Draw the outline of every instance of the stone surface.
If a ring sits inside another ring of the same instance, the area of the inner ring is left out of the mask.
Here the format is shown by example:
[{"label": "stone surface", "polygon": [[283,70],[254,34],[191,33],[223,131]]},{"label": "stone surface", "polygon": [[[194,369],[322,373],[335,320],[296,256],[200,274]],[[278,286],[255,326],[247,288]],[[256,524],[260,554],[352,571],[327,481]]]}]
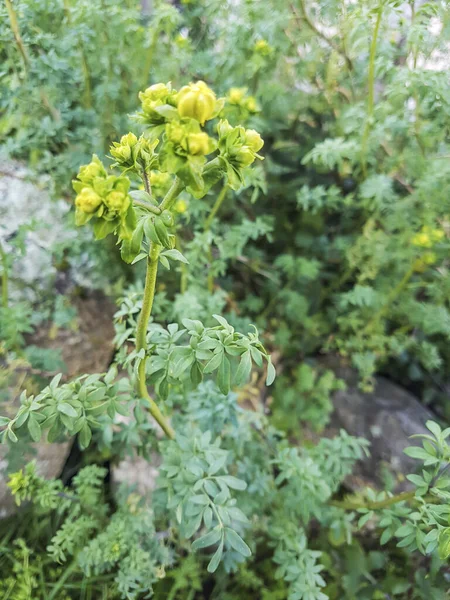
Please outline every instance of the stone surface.
[{"label": "stone surface", "polygon": [[115,491],[122,484],[132,487],[143,497],[148,498],[154,490],[156,486],[156,481],[159,471],[159,467],[161,463],[161,457],[156,453],[152,453],[150,462],[138,456],[124,458],[120,463],[112,467],[111,472],[112,484]]},{"label": "stone surface", "polygon": [[62,200],[52,200],[49,191],[49,182],[44,179],[36,180],[30,172],[19,163],[12,161],[2,161],[0,169],[0,240],[6,251],[10,250],[9,240],[16,235],[20,227],[32,226],[25,236],[25,256],[18,256],[16,251],[14,258],[11,294],[19,294],[14,285],[15,278],[21,282],[21,294],[26,293],[31,300],[35,300],[41,287],[45,288],[56,274],[56,270],[53,264],[51,249],[55,243],[62,239],[68,240],[76,234],[67,229],[66,216],[70,208],[69,204]]},{"label": "stone surface", "polygon": [[343,428],[351,435],[364,437],[370,441],[370,457],[358,464],[354,477],[347,481],[352,488],[356,488],[363,484],[377,487],[381,484],[383,469],[388,469],[395,477],[397,482],[395,490],[400,491],[409,488],[411,484],[404,478],[407,474],[415,472],[419,462],[404,454],[403,450],[408,446],[420,444],[418,440],[410,439],[411,434],[429,433],[425,426],[426,421],[435,417],[420,403],[417,398],[394,383],[382,377],[377,377],[373,393],[363,393],[358,387],[357,375],[351,369],[337,368],[335,373],[346,381],[347,389],[336,393],[333,398],[334,410],[331,421],[331,427],[336,429]]},{"label": "stone surface", "polygon": [[60,349],[66,366],[65,378],[69,379],[84,373],[93,373],[106,371],[112,359],[114,350],[113,341],[114,335],[113,316],[116,309],[112,301],[99,291],[91,291],[70,299],[71,306],[76,309],[77,315],[73,324],[69,329],[63,328],[53,331],[53,323],[46,323],[39,327],[28,339],[28,343],[44,348],[55,349]]},{"label": "stone surface", "polygon": [[[51,324],[44,324],[29,338],[28,342],[44,348],[60,349],[67,368],[64,379],[69,379],[85,373],[105,372],[113,358],[113,345],[114,329],[112,323],[114,304],[100,292],[89,292],[85,297],[81,296],[72,300],[72,305],[77,309],[77,316],[75,320],[73,329],[60,329],[55,332],[51,332]],[[34,451],[26,452],[23,457],[23,465],[30,460],[35,460],[39,474],[49,479],[60,476],[71,449],[71,442],[56,445],[40,442],[29,446]],[[7,465],[6,457],[8,446],[0,446],[0,518],[14,513],[15,505],[6,485],[6,478],[1,474]],[[18,393],[14,403],[18,403]]]},{"label": "stone surface", "polygon": [[[70,328],[57,328],[51,323],[42,323],[26,342],[44,348],[59,349],[66,366],[65,378],[69,379],[84,373],[105,372],[112,360],[114,329],[111,321],[115,310],[114,304],[101,292],[79,290],[79,282],[71,279],[73,273],[58,271],[54,264],[52,253],[53,246],[62,240],[69,242],[79,234],[68,225],[67,215],[70,207],[66,201],[51,199],[50,182],[42,178],[38,180],[22,165],[14,161],[2,160],[0,167],[0,240],[6,251],[14,250],[9,243],[21,227],[33,225],[25,235],[25,254],[20,257],[15,250],[10,290],[10,298],[12,302],[24,297],[38,303],[42,297],[77,289],[77,295],[71,297],[71,305],[76,311],[76,316],[70,324]],[[23,463],[36,459],[38,473],[47,478],[60,476],[71,448],[71,442],[57,445],[40,442],[23,449]],[[0,446],[0,518],[14,512],[14,504],[6,484],[6,479],[2,474],[6,465],[7,446]],[[10,396],[16,399],[1,410],[3,414],[10,411],[15,412],[23,373],[17,373],[18,390],[12,385]],[[86,280],[82,273],[82,283]]]}]

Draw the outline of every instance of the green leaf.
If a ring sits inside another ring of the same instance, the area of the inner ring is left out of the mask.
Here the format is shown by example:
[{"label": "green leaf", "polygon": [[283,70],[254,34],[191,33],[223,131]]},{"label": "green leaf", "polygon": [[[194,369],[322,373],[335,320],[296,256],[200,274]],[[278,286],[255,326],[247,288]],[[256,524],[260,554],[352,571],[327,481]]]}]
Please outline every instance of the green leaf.
[{"label": "green leaf", "polygon": [[189,264],[189,262],[184,256],[182,253],[175,249],[171,249],[163,252],[162,255],[172,260],[178,261],[187,264]]},{"label": "green leaf", "polygon": [[88,424],[85,422],[82,427],[79,434],[79,443],[80,447],[83,451],[85,449],[89,446],[92,436],[92,432]]},{"label": "green leaf", "polygon": [[40,439],[42,434],[40,425],[36,418],[33,414],[31,414],[28,420],[28,424],[27,425],[30,435],[34,442],[38,442]]},{"label": "green leaf", "polygon": [[16,435],[13,431],[12,429],[8,428],[7,433],[9,440],[14,443],[18,442],[18,439]]},{"label": "green leaf", "polygon": [[0,427],[6,426],[11,420],[10,418],[2,416],[0,416]]},{"label": "green leaf", "polygon": [[210,573],[214,573],[218,567],[219,564],[222,557],[224,544],[223,540],[222,540],[213,556],[210,561],[207,567],[208,572]]},{"label": "green leaf", "polygon": [[441,531],[439,536],[438,553],[440,560],[446,560],[450,555],[450,528],[446,528]]},{"label": "green leaf", "polygon": [[226,528],[225,533],[226,539],[235,550],[245,557],[251,556],[251,551],[247,544],[244,541],[234,530],[230,528]]},{"label": "green leaf", "polygon": [[224,355],[222,350],[221,350],[211,358],[205,366],[204,369],[204,373],[207,374],[212,372],[218,368],[221,365],[222,361]]},{"label": "green leaf", "polygon": [[269,357],[268,361],[267,372],[266,381],[266,385],[269,386],[272,384],[276,376],[276,371]]},{"label": "green leaf", "polygon": [[245,490],[247,487],[247,483],[244,481],[233,476],[229,475],[223,475],[225,476],[220,476],[216,479],[224,483],[229,487],[236,490]]},{"label": "green leaf", "polygon": [[213,530],[204,535],[193,542],[192,545],[193,550],[197,550],[216,544],[223,536],[223,530],[220,526],[216,526]]},{"label": "green leaf", "polygon": [[231,375],[230,362],[228,358],[222,353],[223,358],[219,366],[217,378],[217,383],[220,390],[224,395],[228,394],[230,390],[231,381]]},{"label": "green leaf", "polygon": [[252,362],[251,358],[251,354],[249,350],[243,353],[240,360],[239,365],[234,378],[235,384],[237,387],[242,386],[246,382],[247,382],[251,372]]},{"label": "green leaf", "polygon": [[60,402],[57,406],[57,410],[62,413],[70,417],[74,418],[78,416],[78,414],[74,408],[69,404],[65,402]]}]

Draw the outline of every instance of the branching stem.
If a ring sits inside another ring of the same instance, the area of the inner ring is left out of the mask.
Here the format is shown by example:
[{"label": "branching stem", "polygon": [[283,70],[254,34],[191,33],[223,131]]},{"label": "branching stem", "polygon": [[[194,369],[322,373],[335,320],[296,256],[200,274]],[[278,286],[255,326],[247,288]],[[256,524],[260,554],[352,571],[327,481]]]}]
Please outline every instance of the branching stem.
[{"label": "branching stem", "polygon": [[[146,384],[146,367],[147,337],[148,325],[153,305],[157,275],[159,255],[162,247],[158,244],[151,243],[149,253],[147,260],[147,267],[143,303],[137,326],[136,339],[136,349],[139,353],[143,349],[145,354],[139,363],[137,379],[137,390],[140,396],[146,399],[149,405],[149,409],[150,413],[170,439],[174,439],[175,435],[173,430],[156,403],[151,397],[148,392]],[[171,208],[177,197],[185,185],[176,177],[172,185],[159,207],[160,212]]]}]

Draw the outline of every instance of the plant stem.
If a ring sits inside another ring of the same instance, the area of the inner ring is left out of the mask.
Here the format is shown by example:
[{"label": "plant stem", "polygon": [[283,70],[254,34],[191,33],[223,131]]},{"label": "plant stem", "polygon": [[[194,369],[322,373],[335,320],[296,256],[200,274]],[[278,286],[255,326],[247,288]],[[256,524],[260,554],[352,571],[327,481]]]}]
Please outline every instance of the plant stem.
[{"label": "plant stem", "polygon": [[209,229],[214,218],[221,206],[225,198],[228,191],[228,184],[224,184],[220,192],[212,209],[205,222],[204,227],[204,231]]},{"label": "plant stem", "polygon": [[8,273],[7,256],[5,250],[0,242],[0,256],[2,267],[2,304],[5,309],[8,305]]},{"label": "plant stem", "polygon": [[23,59],[26,73],[30,65],[30,61],[24,44],[21,36],[16,14],[12,4],[11,0],[5,0],[7,10],[10,21],[11,29],[14,36],[17,47]]},{"label": "plant stem", "polygon": [[[149,254],[147,261],[147,268],[143,303],[137,326],[136,341],[136,351],[142,350],[147,351],[147,334],[148,324],[153,304],[158,266],[159,254],[161,250],[161,245],[151,243]],[[139,363],[137,379],[137,390],[141,397],[146,399],[149,404],[149,410],[151,414],[169,438],[173,439],[175,434],[155,402],[149,395],[146,384],[146,355]]]},{"label": "plant stem", "polygon": [[309,16],[307,12],[304,0],[300,0],[300,5],[302,13],[301,18],[298,14],[294,5],[291,5],[291,10],[293,14],[297,21],[302,18],[313,32],[330,46],[332,49],[343,57],[346,63],[348,70],[351,71],[353,70],[353,64],[350,58],[347,54],[345,50],[340,48],[332,39],[326,36],[323,32],[319,30],[315,24]]},{"label": "plant stem", "polygon": [[[214,218],[221,206],[225,198],[228,191],[228,184],[224,184],[216,200],[210,213],[205,221],[204,226],[204,231],[207,232],[210,228],[212,222]],[[208,280],[208,290],[211,294],[214,290],[214,278],[210,268],[208,272],[207,282]],[[212,262],[212,250],[210,246],[208,253],[209,264]]]},{"label": "plant stem", "polygon": [[135,206],[139,206],[151,212],[156,215],[160,215],[161,214],[161,210],[157,207],[147,202],[141,200],[137,200],[133,199],[133,203]]},{"label": "plant stem", "polygon": [[377,17],[371,42],[370,49],[368,75],[368,91],[367,112],[361,147],[362,161],[362,169],[364,177],[366,177],[367,173],[366,157],[368,140],[372,124],[374,109],[375,68],[375,59],[377,47],[377,41],[383,13],[382,6],[379,5]]},{"label": "plant stem", "polygon": [[362,508],[372,510],[382,509],[400,502],[412,500],[415,496],[415,490],[413,491],[403,492],[380,501],[363,503],[353,502],[350,500],[336,501],[338,500],[330,500],[327,504],[345,509],[353,510]]},{"label": "plant stem", "polygon": [[185,186],[181,180],[177,177],[176,177],[166,195],[162,201],[159,206],[160,211],[169,210],[171,209],[176,199],[181,192]]},{"label": "plant stem", "polygon": [[[152,243],[150,246],[149,255],[147,261],[147,268],[143,303],[137,326],[136,339],[136,351],[142,350],[147,351],[147,332],[154,299],[159,256],[161,249],[160,245]],[[175,434],[164,416],[154,400],[149,395],[146,384],[146,355],[139,363],[137,379],[137,390],[141,397],[148,401],[150,413],[170,439],[174,439]],[[159,207],[160,212],[170,209],[184,186],[180,179],[176,177],[172,185]]]},{"label": "plant stem", "polygon": [[145,169],[143,169],[142,177],[144,184],[145,190],[150,196],[151,194],[151,189],[150,182],[148,176],[148,175]]},{"label": "plant stem", "polygon": [[384,316],[391,306],[392,304],[404,289],[408,283],[415,270],[413,264],[396,287],[392,291],[389,295],[386,304],[378,311],[366,325],[363,329],[361,333],[366,333],[373,329],[374,325]]},{"label": "plant stem", "polygon": [[71,576],[78,566],[76,558],[74,559],[64,572],[60,578],[56,583],[51,593],[47,598],[47,600],[54,600],[57,596],[67,579]]}]

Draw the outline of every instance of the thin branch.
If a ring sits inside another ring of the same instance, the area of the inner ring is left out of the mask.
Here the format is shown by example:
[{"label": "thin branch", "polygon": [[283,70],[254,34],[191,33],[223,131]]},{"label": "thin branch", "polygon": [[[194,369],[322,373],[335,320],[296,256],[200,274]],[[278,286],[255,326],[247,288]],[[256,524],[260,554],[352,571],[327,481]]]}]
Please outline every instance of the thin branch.
[{"label": "thin branch", "polygon": [[313,21],[309,16],[307,12],[304,0],[300,0],[300,4],[302,12],[302,15],[299,14],[296,8],[292,3],[290,7],[293,15],[300,26],[301,20],[305,21],[309,28],[319,37],[324,41],[335,51],[343,57],[349,70],[349,71],[353,71],[354,67],[352,61],[344,49],[340,48],[332,39],[327,36],[317,27]]}]

